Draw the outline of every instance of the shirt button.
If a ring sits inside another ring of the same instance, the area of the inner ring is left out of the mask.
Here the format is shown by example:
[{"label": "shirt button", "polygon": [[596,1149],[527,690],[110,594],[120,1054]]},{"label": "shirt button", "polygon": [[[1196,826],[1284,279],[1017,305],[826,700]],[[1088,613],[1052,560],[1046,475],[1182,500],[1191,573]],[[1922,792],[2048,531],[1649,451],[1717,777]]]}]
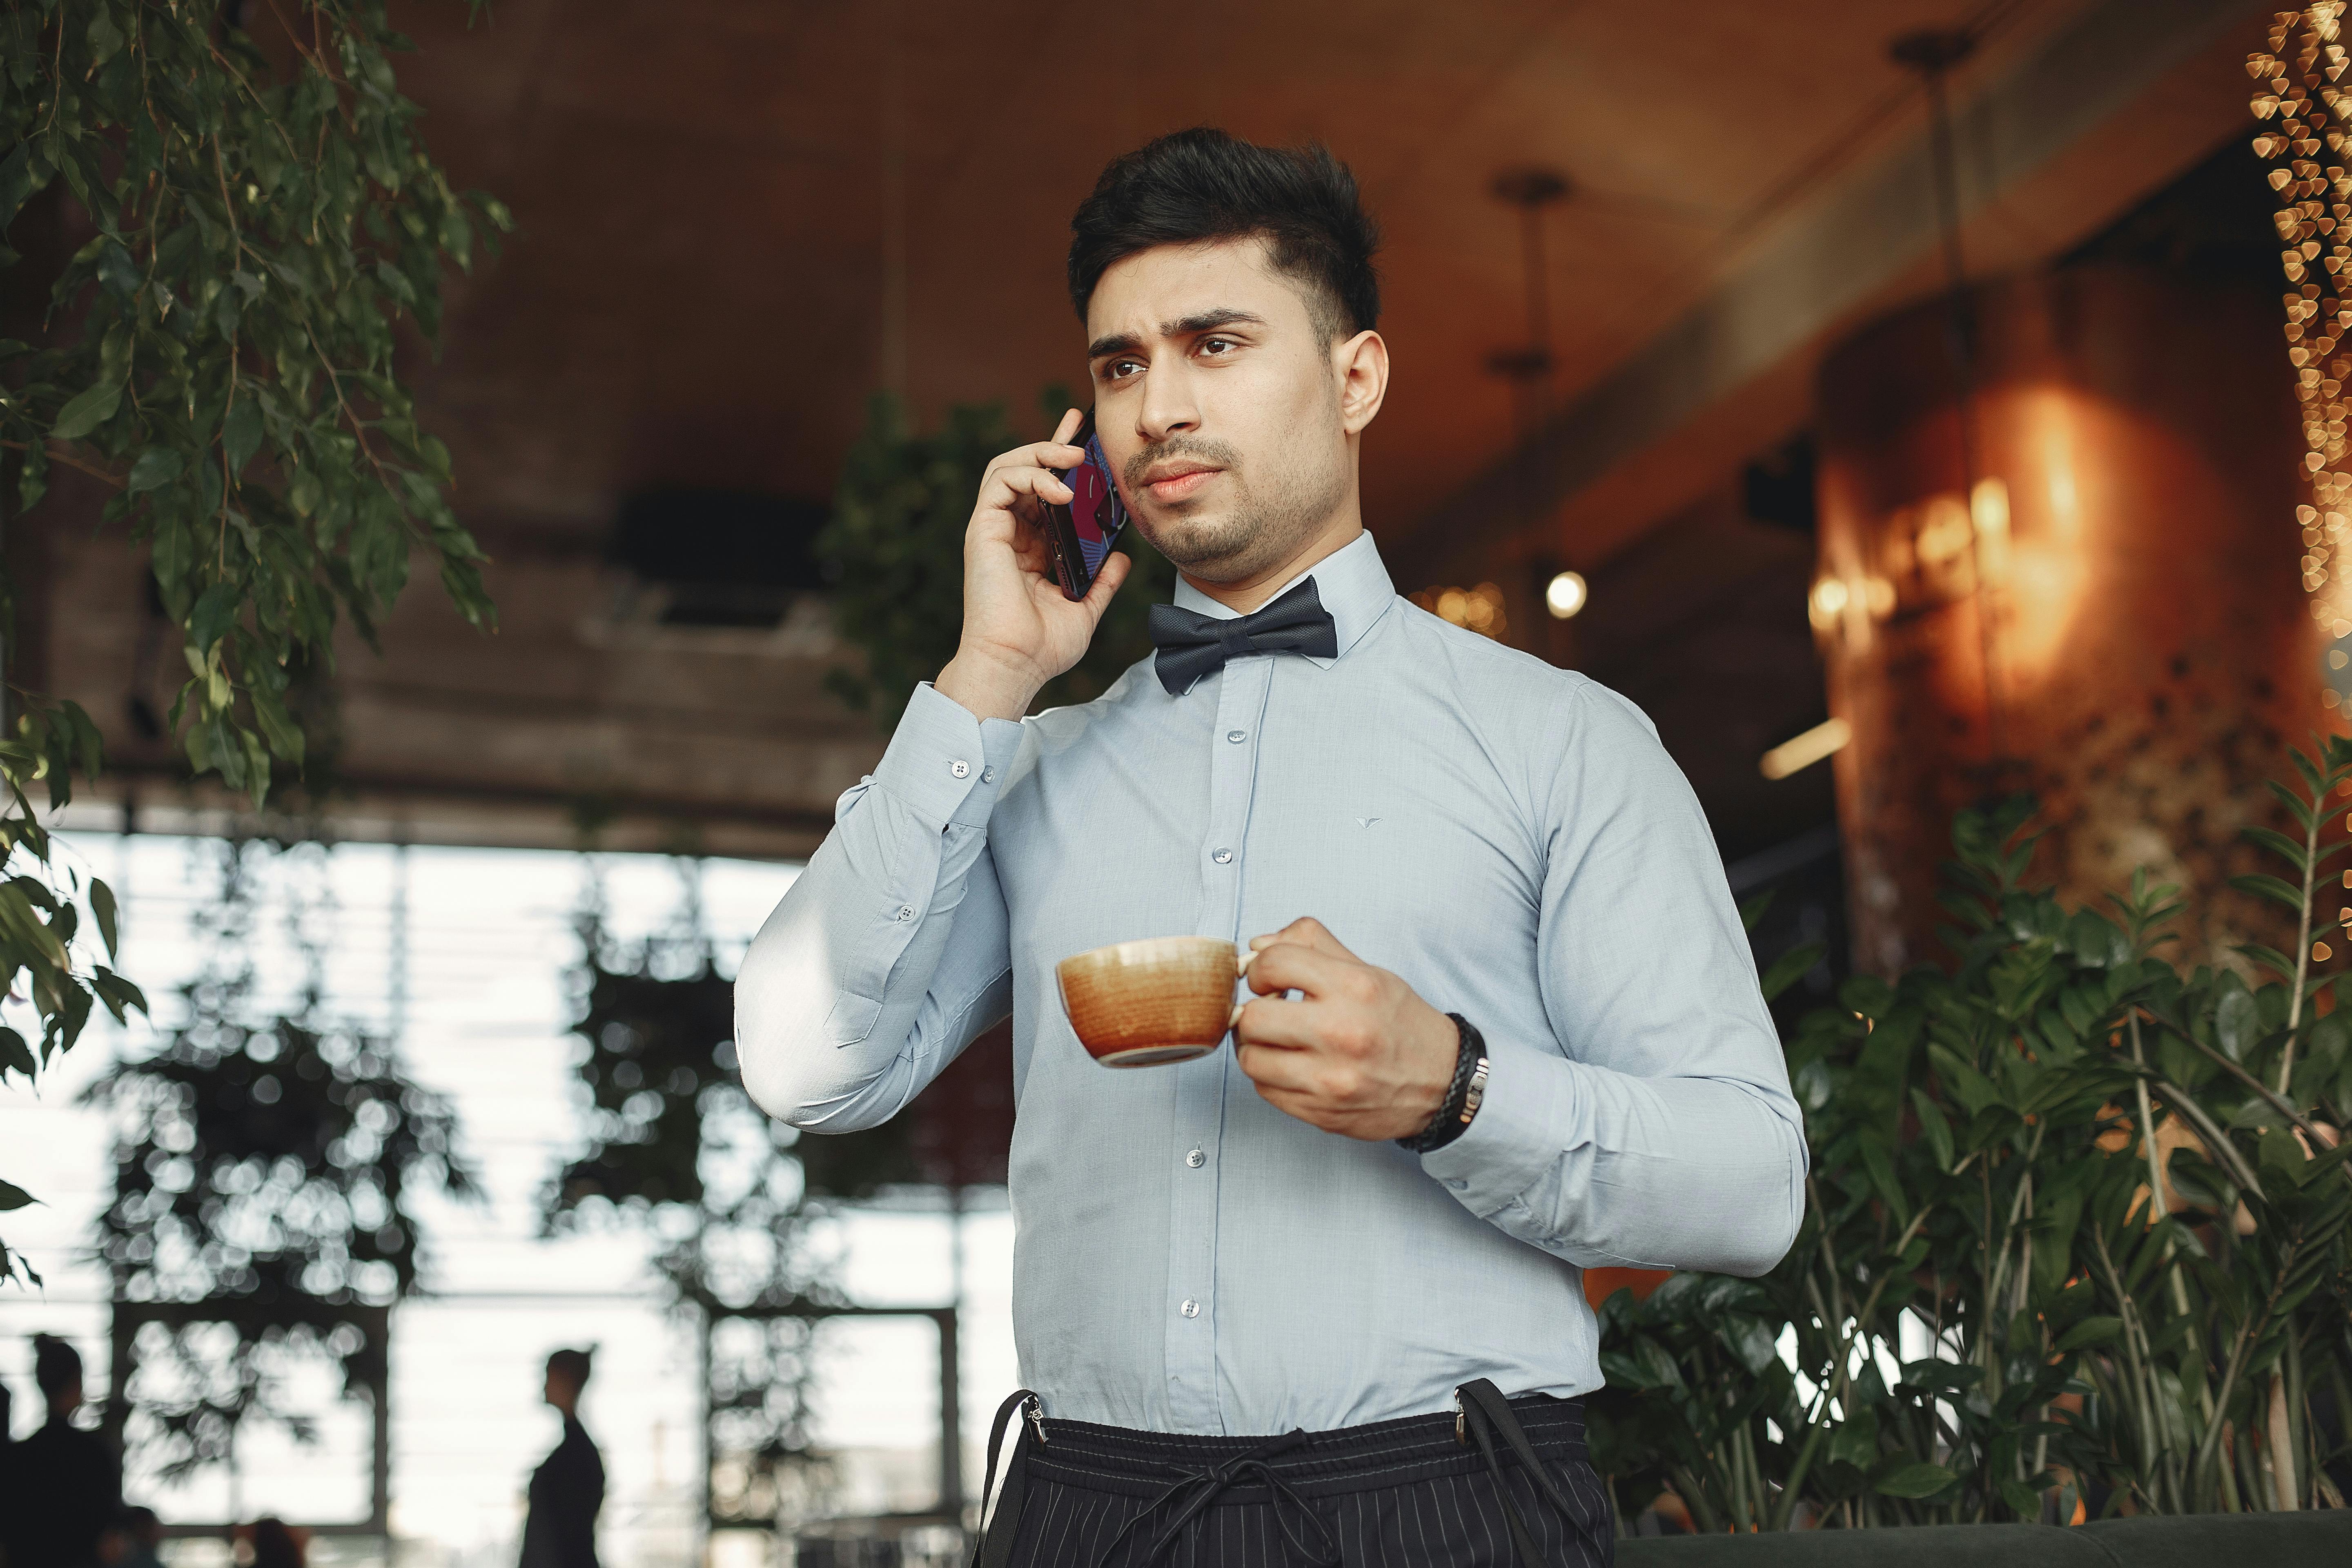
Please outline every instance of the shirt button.
[{"label": "shirt button", "polygon": [[967,762],[960,759],[950,763],[950,771],[953,777],[960,780],[968,777],[971,771]]},{"label": "shirt button", "polygon": [[1244,742],[1246,738],[1247,731],[1236,729],[1228,731],[1226,738],[1229,742],[1237,743]]},{"label": "shirt button", "polygon": [[912,906],[902,906],[896,911],[895,920],[903,922],[911,920],[916,912]]},{"label": "shirt button", "polygon": [[1230,863],[1234,858],[1230,848],[1220,847],[1213,851],[1211,858],[1216,863],[1222,865]]},{"label": "shirt button", "polygon": [[1200,1312],[1200,1305],[1197,1300],[1188,1300],[1181,1303],[1180,1310],[1182,1316],[1188,1319],[1197,1318]]},{"label": "shirt button", "polygon": [[996,777],[996,770],[992,765],[983,767],[982,777],[983,784],[994,784]]},{"label": "shirt button", "polygon": [[1188,1167],[1198,1169],[1205,1163],[1205,1151],[1195,1147],[1185,1155],[1185,1163]]}]

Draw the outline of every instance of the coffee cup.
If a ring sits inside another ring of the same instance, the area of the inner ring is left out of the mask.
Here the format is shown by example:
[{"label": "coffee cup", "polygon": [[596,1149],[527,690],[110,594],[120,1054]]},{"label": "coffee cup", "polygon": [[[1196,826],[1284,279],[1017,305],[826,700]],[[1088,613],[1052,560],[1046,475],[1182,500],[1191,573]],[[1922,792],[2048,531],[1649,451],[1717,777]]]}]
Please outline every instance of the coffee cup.
[{"label": "coffee cup", "polygon": [[1221,939],[1182,936],[1124,942],[1066,958],[1055,968],[1066,1012],[1080,1042],[1097,1062],[1108,1067],[1138,1067],[1189,1060],[1217,1048],[1240,1016],[1233,987],[1255,956]]}]

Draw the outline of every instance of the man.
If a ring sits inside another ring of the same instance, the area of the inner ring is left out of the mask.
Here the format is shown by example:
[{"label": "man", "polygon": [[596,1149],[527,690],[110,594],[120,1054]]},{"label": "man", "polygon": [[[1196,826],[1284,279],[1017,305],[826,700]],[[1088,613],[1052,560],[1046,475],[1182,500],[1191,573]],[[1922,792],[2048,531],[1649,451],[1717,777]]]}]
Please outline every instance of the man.
[{"label": "man", "polygon": [[[988,469],[966,537],[961,646],[934,683],[917,690],[876,774],[843,797],[835,827],[752,944],[738,981],[738,1045],[749,1089],[772,1114],[818,1133],[882,1122],[1008,1008],[1016,1022],[1015,1333],[1034,1399],[985,1544],[992,1563],[1607,1563],[1612,1526],[1583,1446],[1580,1394],[1602,1383],[1580,1268],[1626,1264],[1763,1272],[1793,1239],[1805,1162],[1795,1103],[1711,837],[1686,784],[1633,705],[1593,683],[1449,626],[1397,597],[1360,516],[1357,458],[1389,383],[1368,221],[1349,173],[1322,152],[1268,150],[1194,130],[1115,161],[1076,216],[1068,279],[1086,332],[1097,430],[1137,525],[1181,571],[1175,605],[1153,607],[1156,653],[1091,705],[1023,717],[1040,685],[1078,658],[1128,564],[1116,554],[1081,603],[1060,596],[1030,521],[1081,453],[1051,441],[1009,451]],[[1073,1037],[1055,992],[1056,961],[1116,941],[1187,933],[1245,941],[1256,952],[1233,1052],[1127,1073],[1097,1068]]]},{"label": "man", "polygon": [[80,1356],[67,1341],[47,1334],[34,1335],[36,1383],[47,1404],[47,1420],[38,1431],[0,1455],[0,1541],[7,1568],[95,1568],[100,1558],[100,1542],[120,1504],[121,1466],[99,1436],[71,1425],[84,1400],[84,1370]]},{"label": "man", "polygon": [[129,1505],[117,1510],[109,1538],[112,1550],[101,1554],[109,1568],[163,1568],[160,1551],[163,1537],[161,1519],[151,1508]]},{"label": "man", "polygon": [[578,1404],[592,1369],[592,1351],[559,1348],[546,1362],[543,1397],[563,1418],[563,1437],[533,1474],[528,1490],[528,1509],[520,1554],[521,1568],[597,1568],[594,1531],[604,1492],[605,1478],[599,1452],[578,1417]]}]

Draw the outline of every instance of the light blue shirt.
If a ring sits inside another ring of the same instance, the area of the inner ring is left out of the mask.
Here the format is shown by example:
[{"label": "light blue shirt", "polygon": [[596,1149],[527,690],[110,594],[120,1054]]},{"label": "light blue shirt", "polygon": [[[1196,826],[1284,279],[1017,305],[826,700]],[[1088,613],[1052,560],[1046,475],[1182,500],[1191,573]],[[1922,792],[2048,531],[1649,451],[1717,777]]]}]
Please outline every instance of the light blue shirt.
[{"label": "light blue shirt", "polygon": [[[1015,1237],[1013,1316],[1023,1376],[1053,1415],[1152,1430],[1230,1436],[1321,1429],[1445,1410],[1464,1380],[1572,1396],[1602,1383],[1580,1268],[1618,1264],[1763,1273],[1794,1239],[1806,1162],[1799,1113],[1717,848],[1690,787],[1635,706],[1599,684],[1451,626],[1397,596],[1369,534],[1308,572],[1336,624],[1338,657],[1247,656],[1171,697],[1143,660],[1092,704],[984,722],[928,686],[918,690],[875,773],[842,797],[835,826],[752,943],[737,981],[738,1045],[747,1087],[771,1113],[815,1133],[868,1128],[899,1111],[974,1036],[1012,1012],[1017,1118],[1009,1173]],[[1429,1155],[1321,1131],[1266,1104],[1227,1048],[1177,1066],[1107,1070],[1078,1045],[1059,1003],[1057,961],[1118,941],[1190,932],[1244,942],[1304,915],[1483,1033],[1493,1067],[1483,1107],[1460,1138]],[[1213,617],[1233,613],[1183,584],[1175,602]]]}]

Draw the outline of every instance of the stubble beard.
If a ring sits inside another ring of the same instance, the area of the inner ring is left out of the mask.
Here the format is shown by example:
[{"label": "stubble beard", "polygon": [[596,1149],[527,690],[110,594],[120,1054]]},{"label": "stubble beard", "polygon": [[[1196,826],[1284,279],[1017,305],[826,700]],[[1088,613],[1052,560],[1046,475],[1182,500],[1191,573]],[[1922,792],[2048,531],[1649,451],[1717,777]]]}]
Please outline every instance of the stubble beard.
[{"label": "stubble beard", "polygon": [[1148,540],[1180,570],[1203,582],[1241,582],[1264,574],[1298,552],[1326,524],[1345,499],[1346,475],[1343,463],[1315,469],[1292,468],[1275,477],[1275,484],[1263,492],[1249,482],[1234,454],[1221,443],[1183,443],[1150,449],[1137,465],[1139,468],[1169,455],[1189,455],[1221,463],[1224,479],[1232,493],[1223,510],[1196,514],[1187,503],[1162,510],[1157,518],[1147,518],[1139,508],[1135,521]]}]

